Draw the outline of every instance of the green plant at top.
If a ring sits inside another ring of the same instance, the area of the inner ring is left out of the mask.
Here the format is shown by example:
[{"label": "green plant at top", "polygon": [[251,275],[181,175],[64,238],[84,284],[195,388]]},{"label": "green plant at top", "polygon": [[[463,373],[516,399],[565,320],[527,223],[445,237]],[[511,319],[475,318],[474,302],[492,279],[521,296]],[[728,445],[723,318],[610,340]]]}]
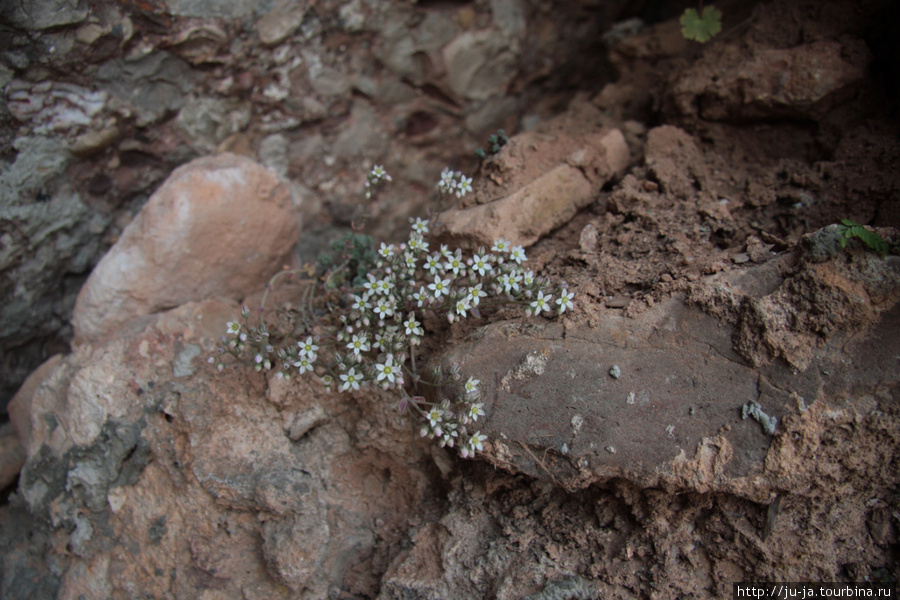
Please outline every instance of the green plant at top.
[{"label": "green plant at top", "polygon": [[885,240],[879,235],[860,224],[848,219],[842,219],[837,226],[840,237],[840,243],[842,248],[846,248],[849,241],[854,238],[859,239],[871,249],[885,256],[892,251],[897,249],[898,244],[891,244]]},{"label": "green plant at top", "polygon": [[[373,257],[371,238],[349,233],[332,246],[338,257],[328,257],[323,264],[305,269],[309,280],[300,306],[303,317],[297,336],[276,347],[266,324],[250,325],[250,308],[244,307],[240,318],[228,323],[222,346],[210,360],[221,371],[228,355],[251,364],[256,371],[276,370],[278,379],[299,375],[314,377],[328,389],[335,387],[342,392],[374,387],[395,390],[400,396],[400,408],[419,420],[421,436],[435,439],[442,446],[457,447],[464,458],[482,450],[487,437],[474,427],[485,414],[478,381],[470,377],[464,383],[455,365],[445,373],[438,367],[432,368],[430,381],[419,374],[415,352],[425,334],[425,315],[440,315],[452,322],[470,317],[479,318],[482,310],[503,305],[521,305],[527,314],[545,316],[560,315],[573,307],[573,293],[564,285],[551,290],[550,281],[527,270],[525,249],[500,238],[489,248],[481,247],[470,255],[443,245],[434,250],[428,241],[429,223],[416,217],[407,242],[397,245],[380,244]],[[443,193],[462,197],[471,190],[471,178],[445,168],[437,188]],[[420,386],[436,386],[455,390],[450,399],[432,403],[419,393]],[[269,283],[263,302],[276,278],[288,272],[282,272]]]},{"label": "green plant at top", "polygon": [[721,22],[722,14],[719,10],[712,6],[707,6],[702,8],[700,14],[696,9],[690,8],[686,9],[680,19],[682,35],[688,40],[692,40],[702,43],[706,42],[721,31]]},{"label": "green plant at top", "polygon": [[484,161],[488,154],[495,154],[499,153],[501,148],[507,144],[509,140],[503,129],[499,129],[496,134],[491,134],[488,138],[487,147],[487,151],[480,147],[475,150],[475,156]]}]

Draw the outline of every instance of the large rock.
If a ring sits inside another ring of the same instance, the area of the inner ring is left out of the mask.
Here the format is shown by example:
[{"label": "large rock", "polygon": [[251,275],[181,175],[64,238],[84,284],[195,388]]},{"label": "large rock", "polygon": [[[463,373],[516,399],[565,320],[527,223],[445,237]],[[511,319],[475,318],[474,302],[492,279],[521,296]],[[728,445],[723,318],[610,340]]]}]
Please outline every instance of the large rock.
[{"label": "large rock", "polygon": [[73,319],[76,343],[99,339],[136,317],[215,295],[239,298],[272,275],[296,240],[298,233],[298,218],[291,208],[289,187],[273,172],[244,157],[227,155],[198,159],[176,170],[150,200],[94,270],[78,296]]},{"label": "large rock", "polygon": [[[399,552],[399,543],[431,489],[426,472],[416,466],[421,446],[386,392],[348,397],[327,397],[321,387],[302,378],[281,381],[240,368],[219,373],[206,361],[228,321],[240,311],[235,302],[214,298],[146,318],[144,325],[108,342],[82,345],[47,369],[42,383],[17,408],[18,419],[27,421],[26,461],[16,496],[0,512],[1,590],[3,598],[225,598],[310,599],[332,597],[342,588],[372,598],[377,590],[377,576]],[[41,587],[31,580],[38,571]]]},{"label": "large rock", "polygon": [[[884,261],[862,252],[847,257],[845,251],[827,262],[804,262],[786,277],[786,265],[797,260],[793,255],[697,283],[688,307],[679,295],[633,318],[607,314],[600,322],[494,322],[445,355],[443,363],[458,365],[464,377],[480,379],[488,418],[480,429],[493,440],[485,455],[493,464],[574,489],[624,478],[642,488],[659,487],[700,492],[729,492],[761,503],[785,486],[787,480],[803,480],[806,487],[812,474],[794,465],[783,431],[823,427],[822,422],[856,420],[864,427],[881,427],[882,411],[894,411],[900,380],[895,358],[900,355],[900,275]],[[880,453],[881,441],[866,445],[866,452]],[[894,419],[890,435],[900,438],[900,429]]]}]

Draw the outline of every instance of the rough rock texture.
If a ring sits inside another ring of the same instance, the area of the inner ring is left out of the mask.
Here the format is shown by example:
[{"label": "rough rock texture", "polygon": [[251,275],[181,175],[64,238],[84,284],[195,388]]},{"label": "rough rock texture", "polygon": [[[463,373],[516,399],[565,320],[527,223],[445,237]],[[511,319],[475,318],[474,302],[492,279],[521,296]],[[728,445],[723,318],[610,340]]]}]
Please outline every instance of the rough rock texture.
[{"label": "rough rock texture", "polygon": [[96,340],[114,331],[133,318],[215,295],[238,298],[248,289],[268,279],[276,270],[295,242],[299,229],[298,217],[291,209],[289,189],[275,173],[242,156],[226,155],[197,160],[175,171],[123,233],[119,240],[95,268],[79,295],[73,318],[76,341]]},{"label": "rough rock texture", "polygon": [[471,199],[467,198],[460,205],[441,214],[435,232],[438,239],[466,247],[489,246],[501,237],[515,245],[529,246],[572,218],[578,210],[591,203],[604,185],[624,172],[631,160],[629,148],[621,130],[604,128],[602,115],[592,106],[580,102],[563,116],[540,125],[534,130],[514,136],[486,166]]},{"label": "rough rock texture", "polygon": [[[211,588],[228,598],[325,598],[332,588],[371,594],[374,573],[384,570],[399,548],[395,545],[421,513],[421,504],[428,496],[428,471],[415,466],[419,450],[412,431],[383,397],[359,397],[360,405],[330,402],[327,395],[299,380],[280,382],[239,369],[219,374],[203,359],[239,307],[231,301],[213,300],[148,317],[140,329],[107,343],[81,345],[52,369],[17,415],[28,420],[31,434],[14,512],[4,512],[3,598],[20,598],[40,589],[47,598],[112,597],[207,598]],[[291,424],[312,412],[319,414],[311,429],[291,437]],[[31,567],[53,564],[56,575],[31,583]],[[34,528],[32,541],[17,538],[20,526]]]}]

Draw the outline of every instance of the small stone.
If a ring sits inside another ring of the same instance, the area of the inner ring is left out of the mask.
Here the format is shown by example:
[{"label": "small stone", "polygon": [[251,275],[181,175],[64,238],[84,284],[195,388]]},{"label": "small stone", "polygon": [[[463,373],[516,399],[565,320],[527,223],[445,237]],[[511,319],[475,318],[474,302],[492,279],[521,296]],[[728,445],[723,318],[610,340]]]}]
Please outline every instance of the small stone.
[{"label": "small stone", "polygon": [[750,261],[750,256],[746,253],[739,253],[732,258],[732,261],[736,264],[742,264],[746,263]]},{"label": "small stone", "polygon": [[615,379],[619,379],[621,375],[621,370],[619,366],[617,365],[613,365],[611,369],[609,371],[609,375]]}]

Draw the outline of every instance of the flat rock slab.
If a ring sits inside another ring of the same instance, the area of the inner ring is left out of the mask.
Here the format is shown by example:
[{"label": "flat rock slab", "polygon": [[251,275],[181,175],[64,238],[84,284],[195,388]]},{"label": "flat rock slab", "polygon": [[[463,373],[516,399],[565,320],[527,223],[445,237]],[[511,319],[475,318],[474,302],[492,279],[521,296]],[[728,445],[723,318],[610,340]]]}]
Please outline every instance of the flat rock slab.
[{"label": "flat rock slab", "polygon": [[732,349],[733,328],[674,297],[633,319],[612,315],[593,327],[536,320],[490,324],[444,357],[444,365],[457,364],[464,376],[479,379],[487,417],[477,428],[490,437],[483,456],[493,464],[575,489],[623,477],[643,487],[659,486],[700,491],[726,491],[764,499],[774,486],[765,479],[767,454],[773,439],[758,418],[744,418],[744,406],[756,402],[766,416],[782,420],[788,415],[800,413],[818,399],[835,408],[859,386],[897,386],[900,374],[880,368],[851,368],[853,358],[865,357],[865,365],[879,365],[900,354],[900,310],[889,311],[869,337],[860,336],[843,347],[837,338],[822,346],[806,371],[797,371],[782,361],[756,369],[746,363]]}]

